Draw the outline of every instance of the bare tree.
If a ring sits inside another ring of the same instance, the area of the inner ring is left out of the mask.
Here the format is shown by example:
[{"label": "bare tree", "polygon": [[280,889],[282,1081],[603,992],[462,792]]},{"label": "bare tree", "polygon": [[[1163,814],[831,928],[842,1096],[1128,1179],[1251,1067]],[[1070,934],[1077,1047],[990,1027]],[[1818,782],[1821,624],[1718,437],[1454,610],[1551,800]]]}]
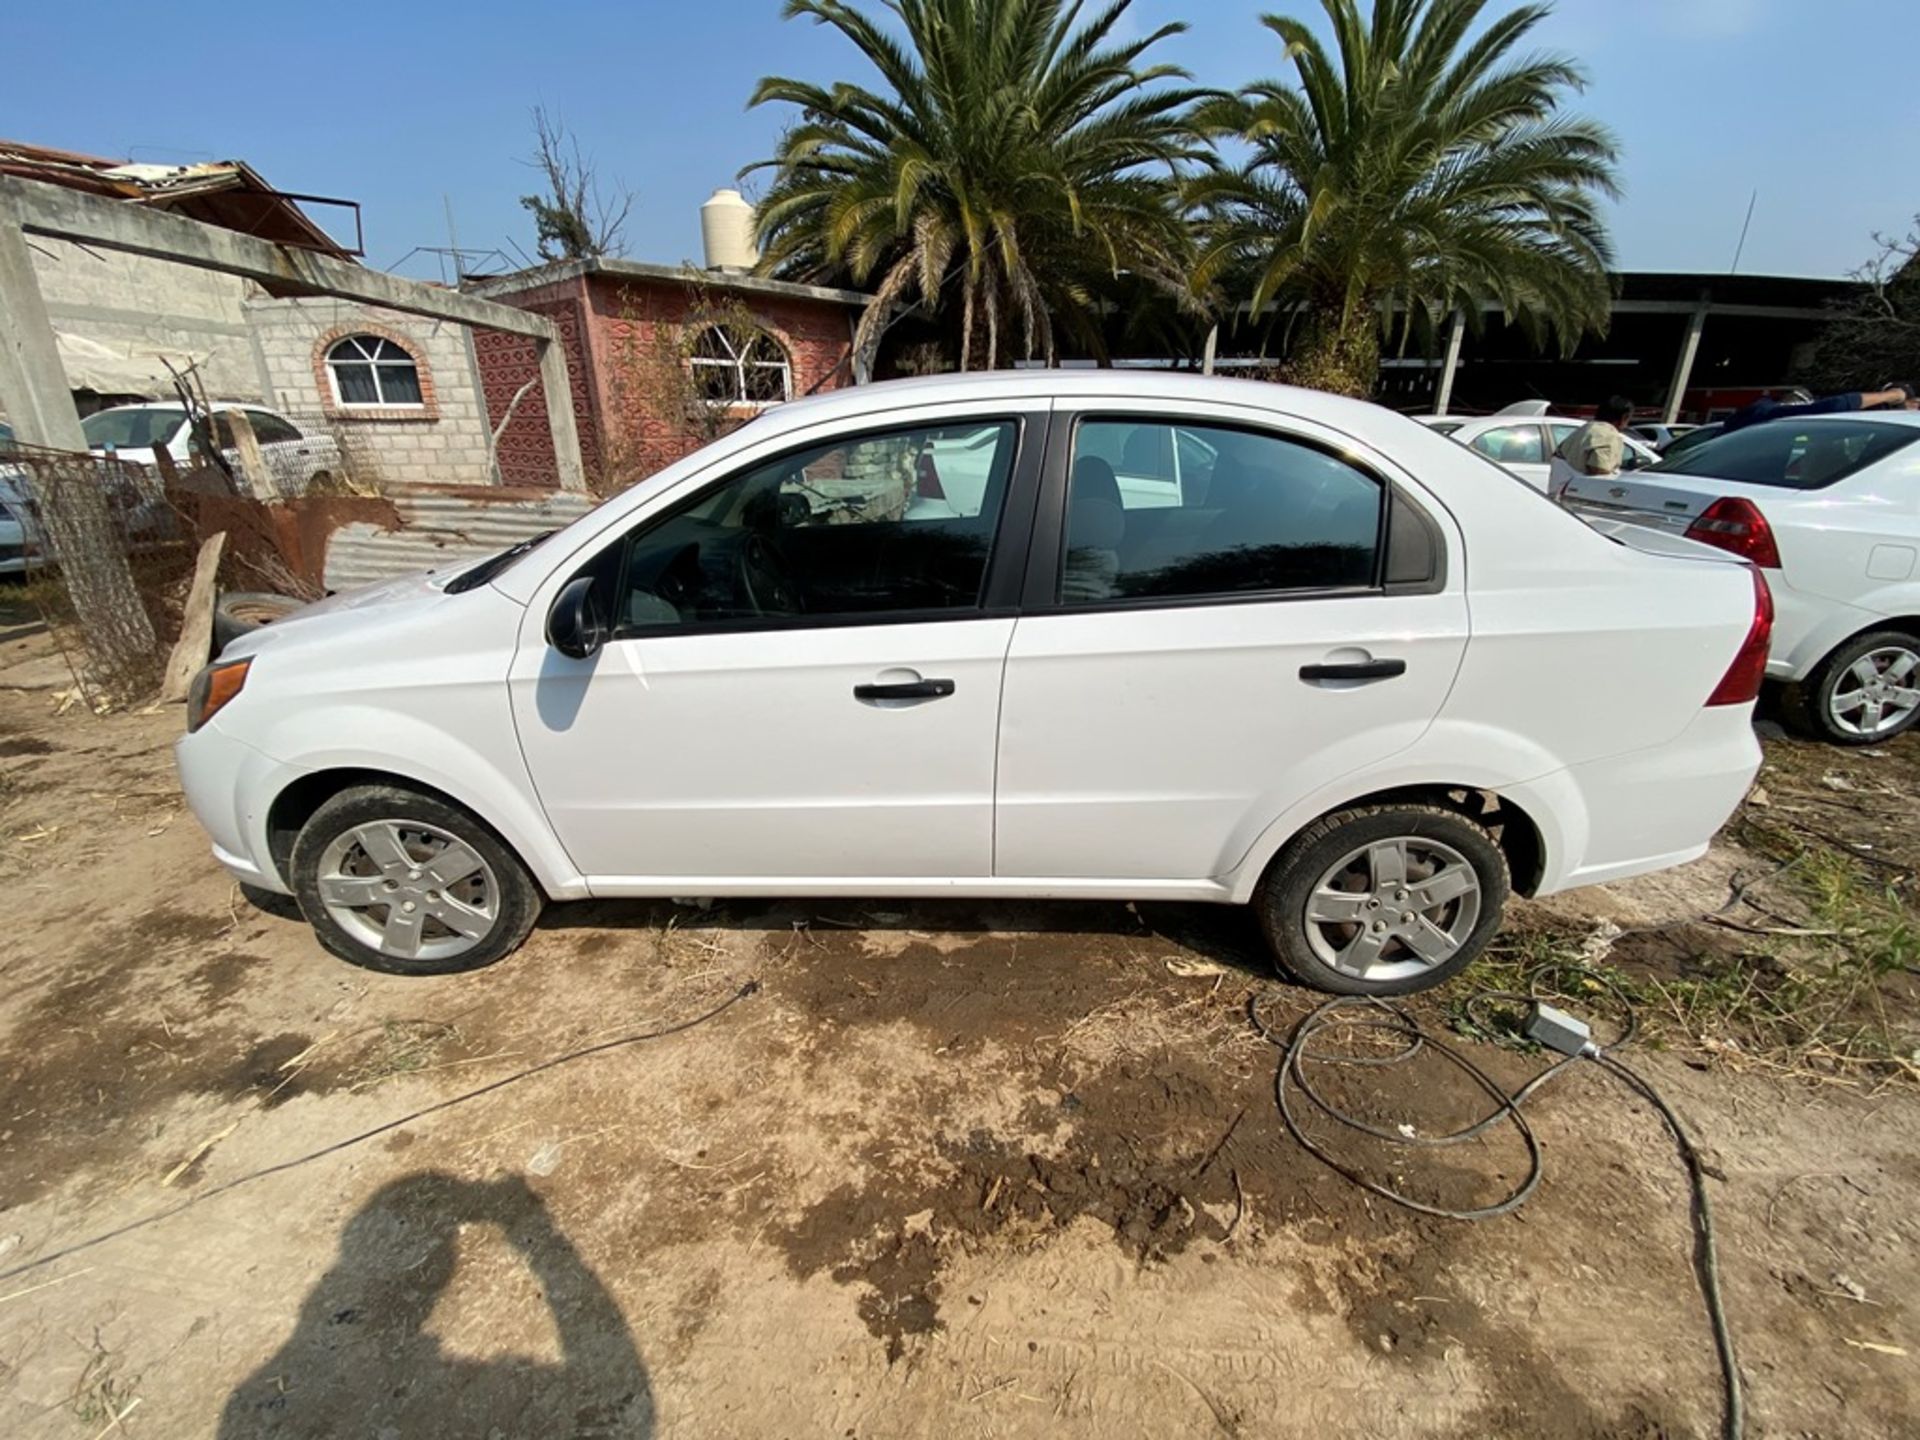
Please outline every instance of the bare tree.
[{"label": "bare tree", "polygon": [[535,216],[538,256],[546,261],[625,253],[622,231],[634,200],[633,192],[620,186],[603,195],[596,169],[563,122],[536,105],[532,112],[536,136],[536,154],[525,162],[542,174],[548,193],[521,197],[521,205]]},{"label": "bare tree", "polygon": [[1920,216],[1904,238],[1875,234],[1879,254],[1852,275],[1865,286],[1864,292],[1838,310],[1804,366],[1801,378],[1822,393],[1913,382],[1920,374]]}]

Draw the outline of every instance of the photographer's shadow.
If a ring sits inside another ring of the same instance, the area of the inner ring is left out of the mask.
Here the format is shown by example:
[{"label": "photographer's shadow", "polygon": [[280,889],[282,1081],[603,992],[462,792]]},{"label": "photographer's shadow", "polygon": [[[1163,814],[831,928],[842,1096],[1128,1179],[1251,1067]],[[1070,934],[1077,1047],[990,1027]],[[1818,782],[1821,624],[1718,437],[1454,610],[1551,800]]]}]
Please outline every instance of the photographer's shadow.
[{"label": "photographer's shadow", "polygon": [[[541,1198],[517,1176],[483,1183],[425,1171],[387,1184],[346,1224],[334,1264],[306,1297],[295,1334],[228,1398],[218,1432],[221,1439],[395,1435],[409,1437],[649,1437],[654,1429],[653,1397],[644,1366],[613,1298],[552,1221]],[[516,1356],[479,1360],[446,1353],[424,1326],[459,1264],[459,1230],[464,1224],[497,1226],[528,1274],[486,1284],[487,1304],[544,1303],[551,1312],[562,1356],[559,1364]]]}]

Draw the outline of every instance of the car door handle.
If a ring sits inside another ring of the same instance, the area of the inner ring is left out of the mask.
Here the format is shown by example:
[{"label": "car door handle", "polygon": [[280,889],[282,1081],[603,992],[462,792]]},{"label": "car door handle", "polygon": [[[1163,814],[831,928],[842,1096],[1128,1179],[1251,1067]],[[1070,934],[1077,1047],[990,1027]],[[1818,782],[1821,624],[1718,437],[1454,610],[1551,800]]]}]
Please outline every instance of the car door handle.
[{"label": "car door handle", "polygon": [[1311,664],[1300,667],[1299,675],[1303,682],[1314,683],[1329,681],[1372,681],[1397,677],[1404,674],[1407,668],[1404,659],[1389,658],[1345,663]]},{"label": "car door handle", "polygon": [[853,692],[855,698],[861,700],[933,699],[948,697],[955,693],[955,682],[949,679],[924,679],[916,681],[899,683],[871,683],[855,685]]}]

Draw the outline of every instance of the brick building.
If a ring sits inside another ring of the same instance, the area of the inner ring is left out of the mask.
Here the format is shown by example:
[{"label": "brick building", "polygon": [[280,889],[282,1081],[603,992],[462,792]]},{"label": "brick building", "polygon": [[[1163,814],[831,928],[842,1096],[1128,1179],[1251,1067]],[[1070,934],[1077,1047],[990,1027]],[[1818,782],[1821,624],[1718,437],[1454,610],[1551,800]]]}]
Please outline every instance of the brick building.
[{"label": "brick building", "polygon": [[[596,256],[464,284],[468,292],[550,317],[562,335],[589,484],[602,494],[623,488],[671,463],[770,404],[851,384],[852,333],[866,294],[772,280],[732,270],[663,266]],[[509,334],[475,332],[472,340],[490,424],[507,419],[497,450],[501,483],[511,486],[553,486],[555,479],[531,344]]]}]

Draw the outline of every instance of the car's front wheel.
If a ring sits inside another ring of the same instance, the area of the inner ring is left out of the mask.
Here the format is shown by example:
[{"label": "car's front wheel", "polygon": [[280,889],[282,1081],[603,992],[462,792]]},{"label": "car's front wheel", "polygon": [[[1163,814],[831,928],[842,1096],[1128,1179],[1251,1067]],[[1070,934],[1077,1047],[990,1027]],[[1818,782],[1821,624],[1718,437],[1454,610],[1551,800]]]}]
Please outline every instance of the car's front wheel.
[{"label": "car's front wheel", "polygon": [[1303,831],[1276,859],[1263,880],[1254,903],[1278,965],[1301,982],[1339,994],[1387,996],[1408,994],[1435,985],[1464,969],[1484,948],[1498,928],[1511,885],[1506,858],[1488,831],[1463,815],[1434,806],[1400,804],[1353,808],[1325,817]]},{"label": "car's front wheel", "polygon": [[1863,745],[1884,742],[1912,727],[1920,717],[1920,639],[1899,631],[1877,631],[1852,638],[1822,660],[1805,681],[1786,689],[1783,710],[1796,729],[1815,738],[1842,745]]},{"label": "car's front wheel", "polygon": [[493,831],[469,813],[441,799],[397,786],[373,785],[348,788],[323,803],[300,830],[293,845],[289,878],[302,912],[327,951],[354,964],[387,973],[421,975],[459,972],[492,964],[519,946],[538,917],[544,897],[523,864]]}]

